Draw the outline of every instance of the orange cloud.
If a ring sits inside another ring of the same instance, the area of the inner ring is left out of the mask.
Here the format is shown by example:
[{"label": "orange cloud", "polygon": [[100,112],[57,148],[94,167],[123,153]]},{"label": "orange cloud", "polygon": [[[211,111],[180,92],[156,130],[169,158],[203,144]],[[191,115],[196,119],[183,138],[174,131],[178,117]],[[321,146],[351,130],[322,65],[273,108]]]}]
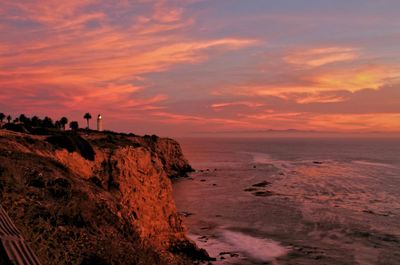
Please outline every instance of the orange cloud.
[{"label": "orange cloud", "polygon": [[[151,39],[134,44],[134,39],[124,39],[120,36],[114,34],[107,38],[89,39],[84,43],[78,43],[65,47],[51,47],[13,54],[1,58],[0,63],[5,66],[14,64],[16,62],[24,62],[24,65],[13,67],[5,67],[0,72],[0,76],[7,77],[0,80],[0,84],[15,84],[26,85],[38,83],[57,84],[67,84],[84,86],[108,82],[112,83],[133,80],[141,75],[146,73],[164,71],[174,65],[186,63],[197,63],[207,59],[206,50],[212,48],[223,47],[227,49],[236,49],[256,43],[252,40],[225,39],[205,41],[172,43],[157,47],[149,48],[153,43]],[[35,63],[48,61],[53,62],[63,62],[58,64],[53,63],[37,67]],[[117,46],[121,46],[118,52],[114,51]],[[97,46],[96,41],[104,43]]]},{"label": "orange cloud", "polygon": [[333,103],[342,102],[347,100],[347,98],[340,95],[336,95],[331,93],[327,94],[321,93],[315,92],[317,93],[289,93],[276,95],[279,97],[288,100],[293,100],[298,103],[300,104],[319,103]]},{"label": "orange cloud", "polygon": [[172,8],[170,7],[166,1],[158,1],[154,6],[154,12],[152,18],[156,20],[164,23],[168,23],[175,22],[181,19],[183,15],[183,8],[176,7]]},{"label": "orange cloud", "polygon": [[321,73],[320,75],[313,77],[314,83],[318,84],[324,88],[331,90],[338,89],[345,89],[352,92],[367,88],[377,89],[386,83],[387,79],[393,78],[399,75],[399,72],[391,67],[384,66],[378,65],[373,65],[369,66],[366,66],[354,69],[336,70],[332,70],[326,73]]},{"label": "orange cloud", "polygon": [[[249,128],[258,128],[262,127],[266,128],[283,129],[288,129],[287,124],[291,124],[292,128],[303,130],[330,131],[355,132],[371,132],[375,131],[386,132],[396,132],[400,131],[400,113],[380,113],[358,114],[319,114],[304,112],[282,112],[269,110],[262,113],[247,115],[242,115],[242,120],[250,124]],[[250,126],[255,124],[258,126]]]},{"label": "orange cloud", "polygon": [[341,131],[366,132],[370,131],[393,132],[400,131],[400,113],[374,113],[372,114],[366,114],[326,115],[316,115],[310,118],[309,122],[309,126],[313,128],[337,131],[337,130]]},{"label": "orange cloud", "polygon": [[284,99],[291,99],[295,98],[297,102],[302,103],[320,102],[322,103],[339,102],[345,100],[344,97],[331,95],[321,95],[322,92],[337,91],[343,91],[356,92],[367,88],[374,89],[378,89],[400,75],[397,68],[381,65],[372,65],[353,68],[328,69],[322,71],[302,72],[301,79],[296,79],[291,83],[286,82],[286,80],[268,83],[254,83],[238,85],[216,89],[213,95],[234,95],[244,97],[251,96],[256,97],[260,96],[265,97],[275,96]]},{"label": "orange cloud", "polygon": [[[57,0],[41,1],[36,0],[24,1],[3,0],[0,8],[2,41],[0,45],[0,67],[1,107],[10,111],[50,113],[60,115],[66,112],[79,113],[89,109],[103,114],[122,124],[131,119],[142,122],[179,125],[183,128],[199,128],[212,124],[214,129],[263,129],[267,128],[284,129],[290,128],[305,129],[373,129],[377,126],[389,130],[397,128],[398,117],[395,99],[385,106],[380,105],[370,113],[381,112],[378,116],[351,113],[349,98],[359,97],[356,102],[364,112],[374,98],[374,92],[359,93],[367,88],[378,93],[382,86],[395,81],[400,72],[397,61],[367,56],[368,47],[352,44],[332,44],[316,48],[314,43],[303,49],[285,48],[261,29],[254,28],[250,35],[238,28],[233,38],[227,29],[238,22],[236,17],[224,22],[233,24],[216,26],[209,23],[206,10],[196,13],[196,7],[189,5],[198,0],[184,1],[132,1],[74,0],[61,2]],[[333,106],[345,107],[347,114],[337,113]],[[395,93],[391,90],[380,97],[384,100]],[[266,35],[271,46],[261,45]],[[260,38],[248,38],[239,36],[254,36],[257,32]]]},{"label": "orange cloud", "polygon": [[[162,2],[116,2],[117,12],[124,12],[140,5],[149,12],[132,17],[131,25],[121,27],[112,23],[111,18],[104,7],[90,10],[90,6],[94,4],[98,6],[105,5],[104,1],[90,0],[61,2],[52,0],[41,3],[34,1],[24,4],[7,0],[0,9],[0,13],[10,17],[6,10],[19,10],[10,20],[31,21],[35,27],[26,29],[24,41],[10,41],[0,44],[0,81],[2,102],[13,102],[16,111],[46,115],[50,111],[55,116],[66,115],[66,112],[78,113],[88,110],[101,113],[110,119],[121,120],[135,119],[139,120],[145,117],[152,117],[159,122],[167,122],[188,121],[198,123],[212,122],[220,125],[228,123],[241,124],[230,119],[205,119],[200,116],[175,116],[167,112],[162,104],[169,98],[167,94],[159,91],[146,92],[151,83],[146,74],[166,71],[177,65],[198,63],[208,60],[211,49],[214,54],[220,54],[258,44],[257,40],[241,38],[206,38],[196,39],[182,34],[180,30],[193,24],[193,17],[186,18],[184,9]],[[1,25],[6,28],[12,26]]]},{"label": "orange cloud", "polygon": [[[39,3],[35,1],[25,1],[21,2],[9,0],[4,0],[4,5],[2,11],[8,14],[7,10],[17,10],[21,13],[21,17],[23,16],[23,19],[28,19],[52,27],[52,30],[57,30],[75,27],[84,24],[84,23],[94,19],[104,19],[104,13],[87,13],[81,12],[82,8],[99,1],[95,0],[74,0],[66,1],[48,0]],[[15,17],[17,20],[22,18]]]},{"label": "orange cloud", "polygon": [[212,108],[217,110],[228,107],[237,106],[245,106],[251,108],[260,107],[264,106],[264,104],[256,102],[244,101],[239,101],[235,102],[229,102],[219,103],[215,103],[211,105]]},{"label": "orange cloud", "polygon": [[235,119],[221,118],[213,118],[200,116],[190,115],[179,114],[162,111],[151,112],[151,116],[157,117],[161,117],[160,122],[164,123],[173,124],[185,124],[193,126],[205,125],[210,126],[208,125],[218,126],[219,129],[224,128],[247,128],[253,125],[248,122],[244,120]]},{"label": "orange cloud", "polygon": [[283,59],[288,63],[302,66],[311,67],[317,67],[332,63],[340,62],[351,61],[359,57],[357,50],[353,48],[331,47],[326,48],[315,48],[302,51],[298,51],[288,55]]},{"label": "orange cloud", "polygon": [[[55,90],[59,89],[65,91],[68,87],[69,93],[60,91],[57,95],[68,95],[69,100],[61,105],[73,108],[81,106],[83,101],[88,105],[110,105],[115,104],[128,108],[146,103],[146,109],[159,109],[160,107],[148,105],[146,99],[133,100],[132,95],[145,89],[145,85],[137,86],[132,84],[145,82],[144,74],[164,71],[178,64],[195,63],[207,60],[207,50],[216,48],[220,53],[256,44],[255,40],[228,38],[195,40],[187,38],[177,32],[164,36],[159,34],[183,27],[192,23],[191,19],[184,19],[184,10],[159,2],[154,3],[151,13],[132,20],[139,21],[129,28],[120,28],[108,23],[108,16],[100,11],[85,13],[83,9],[99,1],[92,0],[60,2],[55,0],[39,4],[34,1],[24,4],[6,0],[6,7],[0,10],[17,9],[21,12],[21,16],[14,19],[29,19],[41,24],[42,38],[37,39],[35,30],[27,33],[26,41],[5,43],[0,44],[0,86],[7,88],[16,87],[27,96],[36,97],[34,92],[39,87],[51,87]],[[152,104],[165,100],[166,96],[161,93],[149,98]],[[101,24],[93,28],[86,28],[86,23],[95,20]],[[124,8],[131,8],[131,3],[121,3],[115,5],[124,5]],[[7,97],[15,97],[10,92]]]}]

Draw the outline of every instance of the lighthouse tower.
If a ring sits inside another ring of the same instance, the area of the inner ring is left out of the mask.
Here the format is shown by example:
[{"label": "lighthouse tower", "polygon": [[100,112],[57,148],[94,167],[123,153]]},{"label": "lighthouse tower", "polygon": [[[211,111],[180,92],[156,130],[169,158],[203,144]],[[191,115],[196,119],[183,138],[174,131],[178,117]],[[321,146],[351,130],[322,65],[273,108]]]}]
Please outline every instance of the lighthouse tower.
[{"label": "lighthouse tower", "polygon": [[103,117],[99,114],[97,118],[97,129],[98,131],[102,131],[103,129],[102,118]]}]

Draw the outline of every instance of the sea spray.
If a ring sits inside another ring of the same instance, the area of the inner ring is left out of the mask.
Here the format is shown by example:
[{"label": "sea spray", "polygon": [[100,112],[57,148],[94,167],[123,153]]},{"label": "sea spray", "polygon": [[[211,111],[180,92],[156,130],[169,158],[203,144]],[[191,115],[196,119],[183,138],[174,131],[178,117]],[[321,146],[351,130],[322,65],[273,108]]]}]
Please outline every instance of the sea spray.
[{"label": "sea spray", "polygon": [[255,260],[262,261],[271,261],[278,257],[282,256],[288,253],[289,249],[280,245],[278,242],[271,240],[263,238],[259,238],[255,237],[242,233],[234,231],[226,230],[222,230],[221,234],[224,241],[232,246],[236,251],[244,253]]}]

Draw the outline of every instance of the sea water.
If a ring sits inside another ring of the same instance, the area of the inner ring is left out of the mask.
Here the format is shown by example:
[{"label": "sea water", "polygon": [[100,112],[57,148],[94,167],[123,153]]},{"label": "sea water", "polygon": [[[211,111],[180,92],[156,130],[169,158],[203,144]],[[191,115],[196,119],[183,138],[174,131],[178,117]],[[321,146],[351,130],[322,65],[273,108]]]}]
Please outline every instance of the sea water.
[{"label": "sea water", "polygon": [[325,138],[309,139],[289,138],[249,139],[225,139],[187,138],[180,141],[185,155],[196,170],[188,179],[177,180],[174,184],[174,195],[178,209],[182,214],[189,231],[189,236],[201,247],[206,249],[216,260],[215,264],[400,264],[400,139],[339,139]]}]

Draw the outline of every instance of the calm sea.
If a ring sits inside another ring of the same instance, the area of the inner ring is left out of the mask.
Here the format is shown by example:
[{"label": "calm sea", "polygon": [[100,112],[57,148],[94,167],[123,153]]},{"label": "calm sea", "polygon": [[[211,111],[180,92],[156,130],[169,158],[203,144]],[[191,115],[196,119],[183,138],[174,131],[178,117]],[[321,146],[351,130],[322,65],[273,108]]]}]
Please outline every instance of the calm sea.
[{"label": "calm sea", "polygon": [[217,259],[214,264],[400,264],[400,140],[390,139],[302,139],[295,138],[245,139],[201,139],[188,138],[180,140],[185,155],[196,170],[189,179],[180,180],[174,183],[174,194],[178,209],[182,214],[189,231],[190,237]]}]

